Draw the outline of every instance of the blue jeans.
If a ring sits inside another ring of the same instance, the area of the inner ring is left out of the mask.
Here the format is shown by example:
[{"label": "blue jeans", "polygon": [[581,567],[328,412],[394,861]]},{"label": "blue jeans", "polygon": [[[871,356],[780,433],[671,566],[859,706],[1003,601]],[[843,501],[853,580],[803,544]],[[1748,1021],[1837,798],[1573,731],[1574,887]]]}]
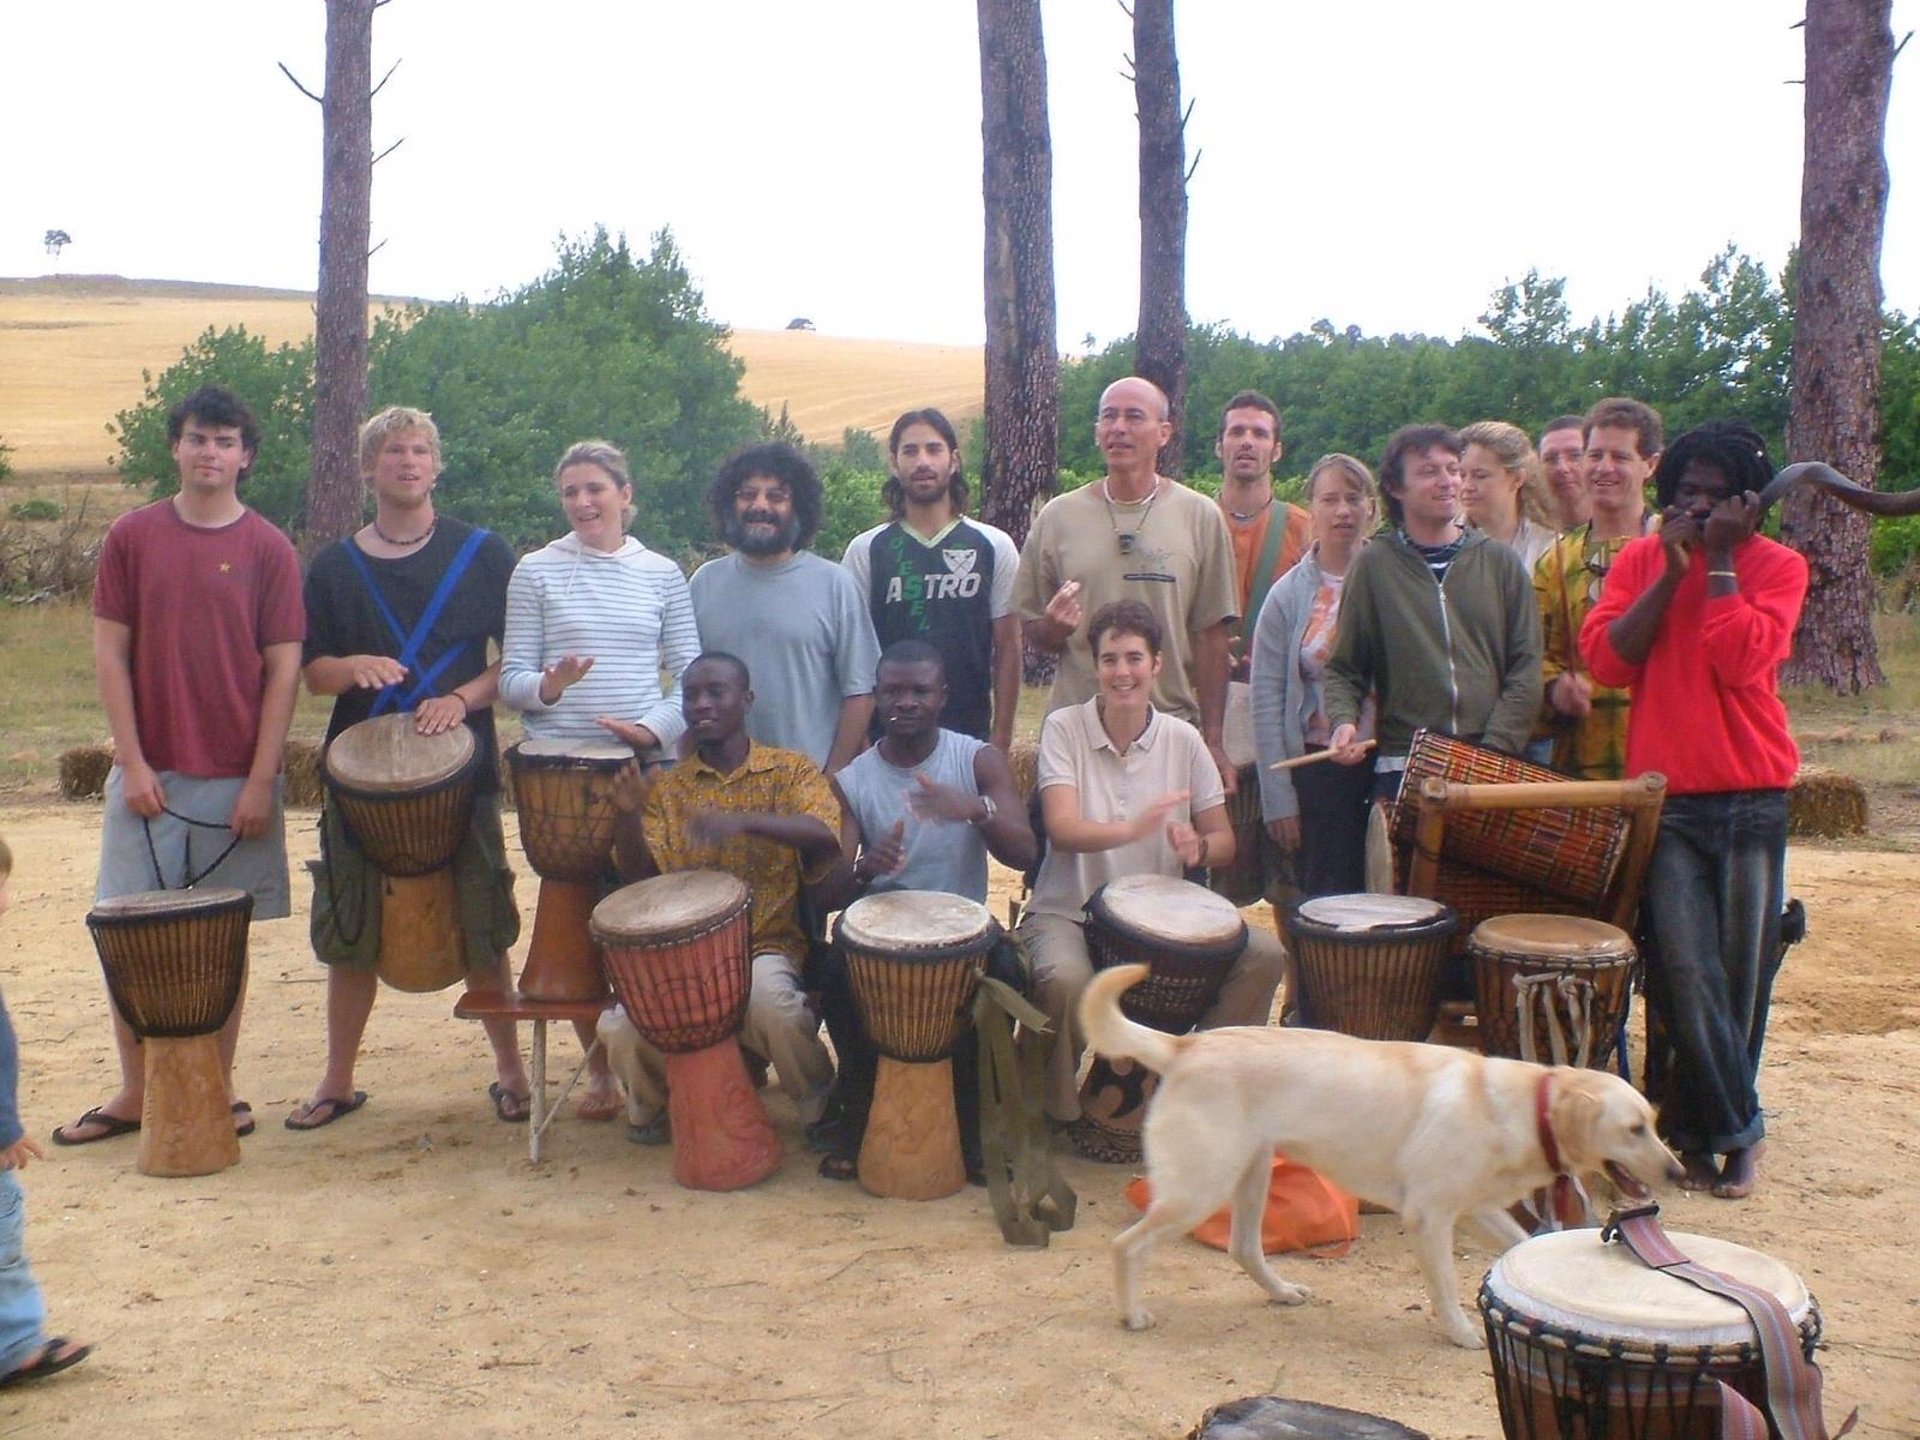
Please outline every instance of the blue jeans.
[{"label": "blue jeans", "polygon": [[9,1374],[33,1357],[45,1342],[44,1329],[45,1309],[42,1295],[24,1255],[25,1199],[16,1171],[0,1170],[0,1374]]},{"label": "blue jeans", "polygon": [[1651,946],[1646,969],[1651,996],[1666,1024],[1673,1060],[1661,1106],[1661,1126],[1675,1149],[1702,1154],[1721,1154],[1753,1145],[1766,1133],[1757,1095],[1757,1078],[1773,982],[1779,966],[1787,819],[1786,791],[1756,790],[1669,797],[1663,809],[1643,902]]}]

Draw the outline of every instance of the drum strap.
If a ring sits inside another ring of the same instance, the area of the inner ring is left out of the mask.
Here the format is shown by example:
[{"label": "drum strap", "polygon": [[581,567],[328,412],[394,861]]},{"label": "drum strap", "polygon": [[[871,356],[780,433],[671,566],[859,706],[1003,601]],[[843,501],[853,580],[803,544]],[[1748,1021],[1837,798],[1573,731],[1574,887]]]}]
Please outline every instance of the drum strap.
[{"label": "drum strap", "polygon": [[[1619,1238],[1642,1263],[1739,1304],[1751,1318],[1760,1341],[1767,1387],[1766,1408],[1782,1440],[1829,1440],[1822,1413],[1821,1395],[1822,1379],[1819,1367],[1805,1357],[1798,1331],[1780,1300],[1769,1291],[1696,1263],[1680,1252],[1658,1223],[1659,1205],[1651,1204],[1612,1214],[1602,1232],[1603,1242]],[[1744,1397],[1723,1382],[1718,1382],[1721,1394],[1721,1440],[1769,1440],[1768,1420]],[[1830,1439],[1839,1440],[1853,1430],[1859,1417],[1857,1406]]]},{"label": "drum strap", "polygon": [[380,588],[364,554],[350,541],[344,547],[400,649],[398,661],[418,677],[403,696],[400,682],[383,688],[377,695],[370,713],[374,717],[393,711],[408,712],[436,693],[435,685],[440,675],[465,647],[461,644],[448,648],[425,670],[419,668],[420,655],[439,617],[490,531],[474,528],[448,566],[411,632],[405,631]]},{"label": "drum strap", "polygon": [[[1078,1196],[1055,1169],[1044,1112],[1046,1046],[1039,1041],[1048,1029],[1046,1018],[1011,986],[989,975],[980,977],[973,1013],[979,1051],[980,1123],[982,1154],[990,1200],[1006,1243],[1045,1249],[1053,1232],[1072,1228]],[[1023,1031],[1021,1043],[1016,1043],[1013,1026],[1017,1020]]]}]

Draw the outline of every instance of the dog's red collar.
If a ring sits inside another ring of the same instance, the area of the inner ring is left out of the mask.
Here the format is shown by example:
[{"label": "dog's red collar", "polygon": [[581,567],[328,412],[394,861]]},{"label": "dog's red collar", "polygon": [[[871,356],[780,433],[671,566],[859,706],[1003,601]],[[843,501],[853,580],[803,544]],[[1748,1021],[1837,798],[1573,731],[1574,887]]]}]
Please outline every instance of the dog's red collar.
[{"label": "dog's red collar", "polygon": [[1573,1226],[1584,1222],[1586,1208],[1581,1190],[1564,1163],[1552,1129],[1550,1107],[1553,1071],[1545,1070],[1536,1089],[1535,1104],[1537,1134],[1547,1165],[1553,1173],[1550,1201],[1551,1212],[1560,1225]]},{"label": "dog's red collar", "polygon": [[1550,1069],[1541,1074],[1536,1091],[1535,1104],[1537,1133],[1548,1167],[1557,1177],[1564,1176],[1566,1172],[1552,1128],[1550,1116],[1550,1093],[1553,1075]]}]

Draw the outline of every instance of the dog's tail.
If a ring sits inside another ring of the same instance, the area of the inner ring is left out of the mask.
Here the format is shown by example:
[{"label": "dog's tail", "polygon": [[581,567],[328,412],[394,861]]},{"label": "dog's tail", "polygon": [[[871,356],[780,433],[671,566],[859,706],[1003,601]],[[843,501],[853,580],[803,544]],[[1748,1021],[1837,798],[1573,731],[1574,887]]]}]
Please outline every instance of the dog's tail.
[{"label": "dog's tail", "polygon": [[1164,1074],[1171,1066],[1179,1049],[1175,1037],[1129,1020],[1119,1008],[1119,995],[1148,976],[1149,966],[1131,963],[1097,972],[1083,993],[1079,1005],[1080,1020],[1090,1047],[1106,1057],[1134,1059],[1157,1073]]}]

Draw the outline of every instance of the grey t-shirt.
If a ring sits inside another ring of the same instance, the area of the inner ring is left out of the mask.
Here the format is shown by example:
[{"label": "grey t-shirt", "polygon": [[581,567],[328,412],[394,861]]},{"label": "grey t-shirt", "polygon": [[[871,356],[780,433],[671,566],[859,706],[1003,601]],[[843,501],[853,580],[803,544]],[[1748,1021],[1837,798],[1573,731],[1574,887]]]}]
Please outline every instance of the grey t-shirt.
[{"label": "grey t-shirt", "polygon": [[979,795],[973,761],[986,742],[942,728],[932,754],[920,766],[904,770],[882,759],[878,745],[860,754],[834,777],[867,843],[876,843],[898,823],[904,822],[905,865],[895,874],[876,877],[868,887],[869,893],[908,890],[936,891],[986,903],[989,858],[984,840],[972,824],[919,819],[910,812],[906,802],[921,773],[934,782]]},{"label": "grey t-shirt", "polygon": [[755,700],[746,720],[749,735],[756,743],[799,751],[823,766],[831,750],[844,699],[872,693],[879,650],[864,595],[845,568],[805,550],[776,566],[753,565],[734,553],[711,560],[695,571],[689,586],[702,650],[736,654],[748,667]]}]

